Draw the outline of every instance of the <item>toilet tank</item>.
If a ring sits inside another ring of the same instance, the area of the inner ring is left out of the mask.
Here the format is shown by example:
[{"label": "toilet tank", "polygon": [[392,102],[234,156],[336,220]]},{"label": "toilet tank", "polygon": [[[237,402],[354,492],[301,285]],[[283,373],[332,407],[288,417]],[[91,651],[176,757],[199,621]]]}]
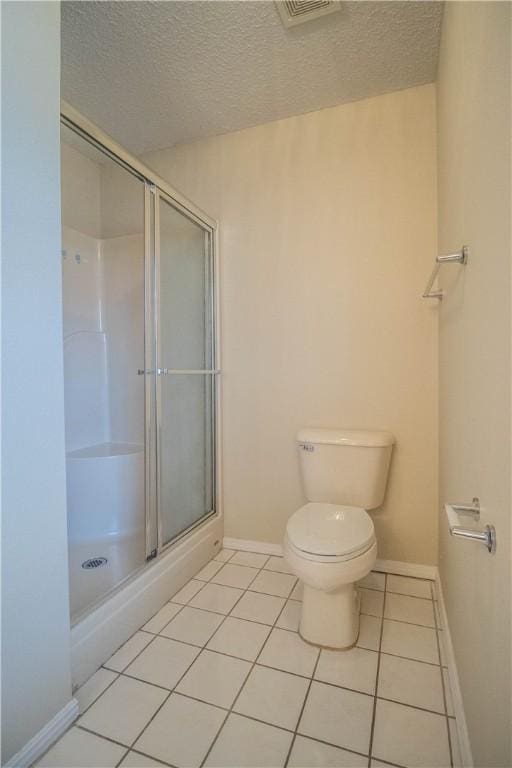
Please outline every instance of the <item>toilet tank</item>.
[{"label": "toilet tank", "polygon": [[380,431],[332,429],[301,429],[297,435],[303,486],[308,501],[333,503],[343,505],[360,507],[367,510],[380,506],[384,498],[394,436],[390,432]]}]

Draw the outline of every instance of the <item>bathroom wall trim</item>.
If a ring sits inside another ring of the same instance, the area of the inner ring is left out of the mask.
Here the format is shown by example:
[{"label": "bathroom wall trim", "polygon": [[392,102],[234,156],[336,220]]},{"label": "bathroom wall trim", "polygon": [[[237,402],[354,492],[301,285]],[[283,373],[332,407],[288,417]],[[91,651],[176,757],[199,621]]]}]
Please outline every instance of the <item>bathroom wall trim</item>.
[{"label": "bathroom wall trim", "polygon": [[73,698],[20,750],[5,763],[5,768],[28,768],[45,753],[54,742],[62,736],[69,727],[77,718],[79,714],[79,707],[77,699]]},{"label": "bathroom wall trim", "polygon": [[[374,570],[399,575],[431,580],[435,580],[437,576],[437,567],[433,565],[420,564],[389,560],[381,560],[377,559]],[[254,540],[248,540],[235,538],[225,537],[223,541],[224,548],[229,549],[233,549],[271,555],[282,556],[283,552],[282,545]]]},{"label": "bathroom wall trim", "polygon": [[223,542],[223,547],[229,549],[259,553],[278,556],[282,556],[283,553],[281,545],[263,541],[239,539],[239,538],[224,537]]},{"label": "bathroom wall trim", "polygon": [[437,567],[432,565],[390,560],[377,559],[374,570],[397,575],[406,576],[431,580],[435,580],[437,575]]},{"label": "bathroom wall trim", "polygon": [[474,764],[466,719],[464,709],[462,695],[456,661],[444,599],[442,585],[438,568],[437,571],[435,580],[438,599],[438,604],[443,632],[444,647],[448,669],[449,681],[451,690],[462,764],[463,768],[472,768]]}]

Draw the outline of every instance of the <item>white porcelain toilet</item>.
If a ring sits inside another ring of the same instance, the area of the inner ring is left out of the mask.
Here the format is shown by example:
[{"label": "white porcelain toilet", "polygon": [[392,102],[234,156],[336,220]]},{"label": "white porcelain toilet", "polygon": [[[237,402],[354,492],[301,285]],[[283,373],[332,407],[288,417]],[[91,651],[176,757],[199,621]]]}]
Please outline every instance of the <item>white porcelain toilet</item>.
[{"label": "white porcelain toilet", "polygon": [[288,521],[284,543],[284,555],[292,571],[303,583],[304,591],[299,631],[304,640],[317,645],[339,649],[351,647],[357,640],[359,629],[359,606],[355,583],[370,572],[376,560],[377,548],[373,523],[367,511],[381,505],[384,497],[394,436],[383,431],[303,429],[297,435],[303,484],[308,502],[294,513]]}]

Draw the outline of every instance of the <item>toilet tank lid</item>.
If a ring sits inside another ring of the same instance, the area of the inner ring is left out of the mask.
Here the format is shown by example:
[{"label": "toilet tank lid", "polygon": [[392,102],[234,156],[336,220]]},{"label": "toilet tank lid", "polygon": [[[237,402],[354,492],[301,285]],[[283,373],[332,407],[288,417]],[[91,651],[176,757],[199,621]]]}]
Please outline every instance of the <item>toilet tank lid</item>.
[{"label": "toilet tank lid", "polygon": [[393,434],[387,431],[373,430],[326,429],[318,428],[302,428],[297,434],[296,438],[298,443],[323,444],[372,447],[383,447],[391,445],[396,441]]}]

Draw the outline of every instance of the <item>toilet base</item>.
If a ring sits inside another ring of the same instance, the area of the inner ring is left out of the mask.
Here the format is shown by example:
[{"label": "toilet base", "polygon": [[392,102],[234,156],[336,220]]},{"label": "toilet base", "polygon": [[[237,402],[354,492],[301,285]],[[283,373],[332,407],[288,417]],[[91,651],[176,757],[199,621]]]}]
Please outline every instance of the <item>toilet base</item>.
[{"label": "toilet base", "polygon": [[312,644],[333,649],[348,649],[356,643],[359,632],[359,598],[353,582],[343,585],[334,591],[326,592],[304,584],[304,590],[299,632],[303,639]]}]

